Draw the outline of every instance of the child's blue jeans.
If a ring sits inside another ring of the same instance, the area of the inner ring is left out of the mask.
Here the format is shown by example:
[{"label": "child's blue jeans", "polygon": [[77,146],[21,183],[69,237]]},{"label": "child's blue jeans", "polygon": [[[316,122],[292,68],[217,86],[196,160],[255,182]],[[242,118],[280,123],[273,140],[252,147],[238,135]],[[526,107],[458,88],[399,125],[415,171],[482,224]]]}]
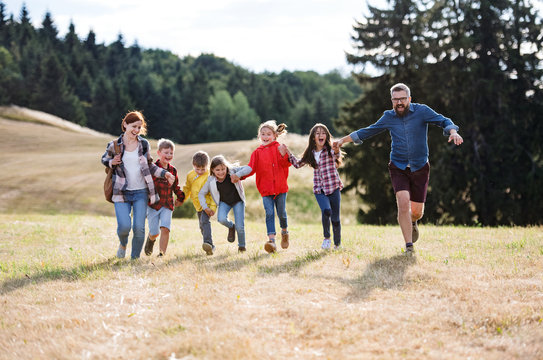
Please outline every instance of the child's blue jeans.
[{"label": "child's blue jeans", "polygon": [[326,196],[323,192],[314,194],[321,210],[323,231],[324,238],[330,239],[330,221],[332,223],[334,238],[334,244],[338,246],[341,244],[341,234],[340,211],[341,196],[339,188],[332,193]]},{"label": "child's blue jeans", "polygon": [[[143,246],[145,235],[145,223],[147,211],[148,193],[148,189],[143,189],[139,190],[125,190],[123,193],[125,198],[125,202],[115,202],[114,207],[118,225],[117,232],[120,242],[123,247],[127,247],[129,233],[132,227],[133,232],[131,256],[132,259],[139,258]],[[133,223],[131,217],[131,212],[133,216]]]},{"label": "child's blue jeans", "polygon": [[287,193],[282,193],[277,195],[265,196],[262,198],[266,216],[266,226],[268,235],[276,235],[275,226],[275,215],[274,206],[277,210],[277,214],[280,222],[281,229],[285,229],[288,227],[287,220],[286,203]]},{"label": "child's blue jeans", "polygon": [[[221,201],[218,207],[218,212],[217,214],[218,222],[230,229],[235,226],[238,237],[238,247],[245,247],[244,216],[245,218],[245,204],[243,201],[239,201],[232,206],[226,203]],[[233,210],[235,223],[231,223],[233,222],[228,219],[228,214],[232,208]]]}]

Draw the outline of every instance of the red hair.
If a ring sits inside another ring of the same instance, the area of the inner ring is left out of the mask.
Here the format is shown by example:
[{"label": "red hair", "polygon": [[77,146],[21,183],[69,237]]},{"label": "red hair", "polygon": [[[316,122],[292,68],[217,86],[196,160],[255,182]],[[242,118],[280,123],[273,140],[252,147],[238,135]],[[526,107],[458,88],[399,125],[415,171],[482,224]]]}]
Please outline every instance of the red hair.
[{"label": "red hair", "polygon": [[140,121],[142,122],[142,126],[140,132],[141,135],[146,135],[147,133],[147,124],[143,115],[142,112],[138,111],[132,111],[128,113],[127,113],[123,119],[122,121],[121,128],[123,132],[126,130],[125,124],[130,124],[135,122]]}]

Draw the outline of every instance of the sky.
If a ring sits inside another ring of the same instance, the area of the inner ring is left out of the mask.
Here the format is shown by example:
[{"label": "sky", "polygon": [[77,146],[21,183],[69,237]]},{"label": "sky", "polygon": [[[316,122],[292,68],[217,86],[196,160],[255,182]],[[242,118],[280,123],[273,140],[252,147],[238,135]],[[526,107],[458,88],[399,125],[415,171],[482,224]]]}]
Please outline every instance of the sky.
[{"label": "sky", "polygon": [[[13,14],[15,19],[20,19],[21,6],[25,3],[34,27],[39,28],[46,12],[50,12],[61,38],[65,35],[72,20],[76,33],[83,40],[91,29],[96,33],[97,42],[107,45],[116,40],[120,32],[128,47],[136,41],[140,47],[169,50],[181,57],[189,55],[197,56],[203,53],[211,53],[254,72],[304,71],[313,70],[323,74],[336,69],[347,75],[353,68],[345,60],[345,52],[352,52],[352,26],[367,13],[366,0],[59,0],[2,0],[6,7],[6,14]],[[386,0],[369,0],[369,4],[386,7]]]}]

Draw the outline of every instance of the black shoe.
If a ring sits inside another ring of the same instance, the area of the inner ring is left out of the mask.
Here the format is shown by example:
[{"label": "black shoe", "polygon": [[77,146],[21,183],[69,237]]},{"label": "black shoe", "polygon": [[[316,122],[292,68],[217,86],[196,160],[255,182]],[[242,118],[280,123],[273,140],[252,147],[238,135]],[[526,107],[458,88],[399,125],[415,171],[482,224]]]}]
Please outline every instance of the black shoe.
[{"label": "black shoe", "polygon": [[418,240],[419,236],[419,232],[418,228],[417,221],[413,222],[412,223],[412,243],[414,243]]},{"label": "black shoe", "polygon": [[156,257],[163,257],[164,255],[164,253],[160,252],[158,256]]},{"label": "black shoe", "polygon": [[154,245],[155,244],[155,240],[151,240],[149,236],[148,236],[146,240],[144,251],[147,256],[149,256],[152,254]]},{"label": "black shoe", "polygon": [[246,247],[242,246],[238,247],[238,252],[241,253],[245,252],[246,251]]},{"label": "black shoe", "polygon": [[235,235],[236,231],[235,226],[232,226],[229,230],[228,234],[227,241],[231,243],[235,241]]}]

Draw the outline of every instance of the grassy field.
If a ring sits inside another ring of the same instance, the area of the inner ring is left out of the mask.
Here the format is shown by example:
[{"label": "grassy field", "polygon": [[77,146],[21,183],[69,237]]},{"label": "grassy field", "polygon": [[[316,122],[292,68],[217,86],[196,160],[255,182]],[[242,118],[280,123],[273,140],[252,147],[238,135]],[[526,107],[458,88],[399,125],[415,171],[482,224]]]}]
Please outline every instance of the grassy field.
[{"label": "grassy field", "polygon": [[262,251],[264,225],[256,222],[247,223],[248,251],[238,255],[236,246],[226,242],[226,229],[214,222],[213,229],[217,250],[214,256],[206,256],[200,248],[201,242],[197,221],[192,219],[174,219],[168,255],[162,259],[153,256],[134,261],[116,259],[115,219],[109,216],[6,214],[0,219],[0,302],[2,309],[0,324],[0,358],[110,359],[358,359],[362,358],[447,359],[541,359],[543,355],[543,233],[541,228],[501,228],[493,229],[421,226],[421,236],[414,257],[403,253],[399,228],[350,225],[343,228],[344,243],[341,251],[320,251],[320,225],[295,225],[291,227],[292,246],[271,256]]},{"label": "grassy field", "polygon": [[[197,219],[174,219],[167,257],[145,256],[136,261],[114,258],[118,244],[113,206],[103,200],[102,187],[105,174],[99,160],[111,136],[71,127],[53,118],[40,119],[41,115],[20,109],[0,108],[0,148],[6,162],[0,175],[0,359],[396,359],[543,359],[543,227],[481,228],[420,226],[421,236],[413,256],[405,254],[399,226],[379,227],[356,224],[357,199],[349,194],[342,197],[343,248],[338,251],[320,251],[322,237],[319,210],[311,194],[311,169],[291,170],[288,207],[292,247],[269,256],[263,249],[265,229],[262,206],[252,179],[247,181],[247,253],[237,254],[237,246],[226,242],[227,229],[213,221],[212,225],[217,251],[212,257],[203,253]],[[190,168],[191,154],[200,149],[246,163],[259,142],[253,141],[177,146],[175,163],[183,177]],[[299,153],[304,147],[306,138],[290,134],[283,140]]]}]

